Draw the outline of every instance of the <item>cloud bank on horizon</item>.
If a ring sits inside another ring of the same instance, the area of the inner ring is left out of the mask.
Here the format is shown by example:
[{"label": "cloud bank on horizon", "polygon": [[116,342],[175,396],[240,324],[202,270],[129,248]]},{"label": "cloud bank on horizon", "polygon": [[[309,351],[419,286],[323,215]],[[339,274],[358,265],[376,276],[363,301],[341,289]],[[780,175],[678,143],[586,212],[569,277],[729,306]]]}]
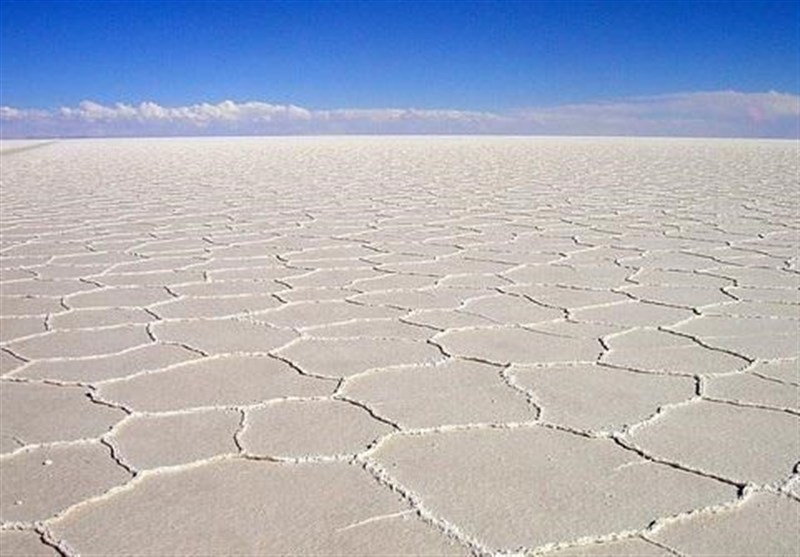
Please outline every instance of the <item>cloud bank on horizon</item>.
[{"label": "cloud bank on horizon", "polygon": [[227,100],[215,104],[203,103],[184,106],[166,107],[153,102],[105,105],[86,100],[74,107],[39,109],[0,106],[0,135],[4,138],[142,136],[356,134],[494,134],[597,135],[800,138],[800,96],[780,92],[750,93],[731,91],[677,93],[603,101],[530,108],[501,112],[448,109],[314,109],[256,101],[238,102]]}]

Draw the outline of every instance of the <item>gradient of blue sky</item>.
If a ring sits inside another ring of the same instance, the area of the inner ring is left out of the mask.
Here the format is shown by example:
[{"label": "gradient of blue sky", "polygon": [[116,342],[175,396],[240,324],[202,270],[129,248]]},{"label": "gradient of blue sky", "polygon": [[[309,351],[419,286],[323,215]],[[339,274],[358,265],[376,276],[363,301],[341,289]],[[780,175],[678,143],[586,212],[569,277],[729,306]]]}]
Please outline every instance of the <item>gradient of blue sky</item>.
[{"label": "gradient of blue sky", "polygon": [[726,1],[485,1],[359,2],[171,1],[0,1],[0,132],[3,136],[303,133],[532,133],[797,137],[800,133],[800,0]]},{"label": "gradient of blue sky", "polygon": [[673,92],[718,90],[799,92],[800,84],[800,1],[726,2],[567,2],[257,2],[112,2],[3,1],[0,11],[0,94],[3,105],[43,107],[74,104],[87,98],[100,102],[139,102],[146,99],[173,106],[222,99],[256,99],[321,108],[408,106],[491,110]]}]

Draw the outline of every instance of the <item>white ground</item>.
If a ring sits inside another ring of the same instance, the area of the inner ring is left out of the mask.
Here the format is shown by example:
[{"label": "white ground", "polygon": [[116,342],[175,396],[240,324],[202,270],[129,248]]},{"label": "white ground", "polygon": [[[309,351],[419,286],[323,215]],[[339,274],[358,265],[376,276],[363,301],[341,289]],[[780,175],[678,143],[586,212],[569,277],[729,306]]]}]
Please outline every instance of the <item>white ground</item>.
[{"label": "white ground", "polygon": [[493,138],[67,140],[40,146],[2,143],[1,403],[0,515],[2,554],[335,554],[339,555],[541,553],[553,555],[797,555],[800,505],[798,201],[798,154],[796,142]]}]

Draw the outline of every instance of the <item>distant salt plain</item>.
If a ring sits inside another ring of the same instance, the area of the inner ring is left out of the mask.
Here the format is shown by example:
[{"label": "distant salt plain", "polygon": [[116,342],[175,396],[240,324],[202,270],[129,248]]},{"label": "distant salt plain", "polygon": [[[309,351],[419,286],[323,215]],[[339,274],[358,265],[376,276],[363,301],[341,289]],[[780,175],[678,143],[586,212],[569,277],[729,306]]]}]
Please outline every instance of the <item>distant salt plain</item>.
[{"label": "distant salt plain", "polygon": [[796,555],[800,549],[799,268],[798,150],[792,141],[582,138],[342,137],[65,140],[50,144],[3,141],[0,218],[0,510],[2,555],[223,555],[290,554],[305,555]]}]

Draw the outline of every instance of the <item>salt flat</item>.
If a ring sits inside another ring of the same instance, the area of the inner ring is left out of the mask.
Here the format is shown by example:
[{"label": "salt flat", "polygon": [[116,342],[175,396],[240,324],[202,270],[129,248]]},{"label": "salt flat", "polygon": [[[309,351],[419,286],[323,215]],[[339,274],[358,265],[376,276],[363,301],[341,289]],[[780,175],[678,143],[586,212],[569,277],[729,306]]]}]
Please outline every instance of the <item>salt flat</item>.
[{"label": "salt flat", "polygon": [[796,142],[668,139],[355,137],[345,138],[74,140],[43,144],[3,142],[1,235],[0,534],[3,555],[421,554],[674,555],[796,555],[800,550],[800,404],[798,157]]}]

